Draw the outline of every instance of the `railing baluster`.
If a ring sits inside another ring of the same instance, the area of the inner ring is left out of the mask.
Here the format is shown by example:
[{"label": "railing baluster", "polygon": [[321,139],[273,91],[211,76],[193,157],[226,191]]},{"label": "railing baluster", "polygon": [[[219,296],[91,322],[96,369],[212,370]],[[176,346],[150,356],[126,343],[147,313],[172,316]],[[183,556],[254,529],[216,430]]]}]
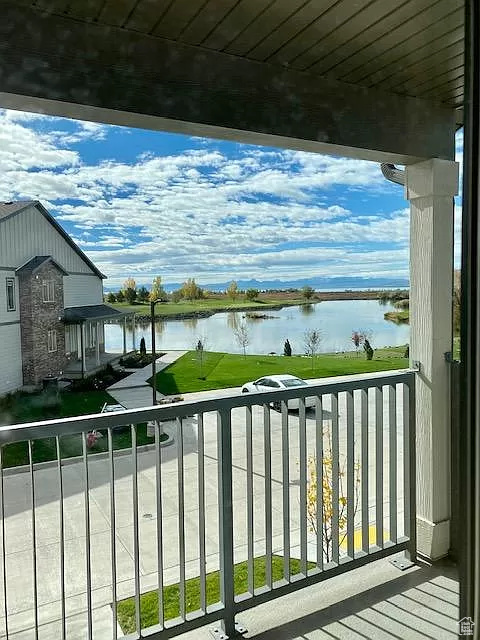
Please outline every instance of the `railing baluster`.
[{"label": "railing baluster", "polygon": [[354,403],[353,392],[346,392],[347,416],[347,553],[349,558],[353,559],[355,555],[354,544],[355,508],[355,470],[354,447]]},{"label": "railing baluster", "polygon": [[30,473],[31,493],[31,506],[32,528],[32,558],[33,580],[33,595],[34,617],[34,627],[35,639],[38,640],[39,627],[38,610],[38,579],[37,572],[36,543],[36,524],[35,501],[35,488],[32,441],[28,439],[29,475]]},{"label": "railing baluster", "polygon": [[162,508],[162,480],[161,465],[160,426],[158,420],[154,420],[155,450],[156,483],[157,535],[157,562],[158,584],[158,615],[160,628],[164,627],[164,608],[163,585],[163,537]]},{"label": "railing baluster", "polygon": [[84,476],[85,482],[84,497],[85,519],[86,541],[86,587],[87,609],[87,628],[88,640],[92,640],[93,636],[92,603],[91,559],[91,546],[90,523],[89,496],[89,476],[87,450],[87,433],[83,432],[81,435],[82,439],[83,459]]},{"label": "railing baluster", "polygon": [[246,407],[246,458],[247,480],[247,494],[246,498],[247,514],[247,552],[248,592],[253,595],[254,593],[254,507],[253,502],[254,498],[253,489],[253,444],[252,421],[252,406]]},{"label": "railing baluster", "polygon": [[111,557],[112,600],[112,634],[113,640],[117,640],[117,584],[116,561],[116,522],[115,499],[115,482],[114,459],[113,450],[112,429],[108,428],[107,433],[108,453],[110,480],[110,535]]},{"label": "railing baluster", "polygon": [[376,461],[375,466],[376,488],[375,498],[376,500],[376,546],[383,548],[384,543],[383,500],[383,487],[384,475],[383,452],[383,387],[375,387],[375,407],[376,411],[375,432],[375,455]]},{"label": "railing baluster", "polygon": [[204,425],[203,414],[198,414],[197,423],[198,459],[198,491],[199,513],[199,561],[200,583],[200,609],[205,613],[207,608],[206,589],[206,559],[205,536],[205,530],[206,526],[205,519],[205,497],[204,444]]},{"label": "railing baluster", "polygon": [[389,537],[390,541],[396,543],[398,539],[397,528],[397,511],[398,507],[397,502],[397,426],[396,387],[390,384],[388,393],[389,403],[389,531],[390,529]]},{"label": "railing baluster", "polygon": [[0,506],[1,526],[2,548],[2,564],[3,596],[5,619],[5,632],[7,640],[9,636],[8,611],[8,602],[7,587],[8,583],[7,578],[7,565],[6,561],[7,557],[5,520],[5,495],[4,476],[3,453],[3,446],[0,446]]},{"label": "railing baluster", "polygon": [[361,392],[361,491],[362,525],[362,551],[368,554],[370,546],[369,536],[370,530],[369,523],[370,519],[369,512],[369,436],[368,419],[369,415],[368,408],[368,390],[362,389]]},{"label": "railing baluster", "polygon": [[332,490],[332,510],[330,531],[331,543],[331,560],[338,564],[339,562],[339,476],[340,472],[339,457],[339,435],[338,412],[338,393],[332,393],[331,398],[332,424],[331,442],[332,452],[331,476]]},{"label": "railing baluster", "polygon": [[306,422],[305,399],[300,397],[299,402],[299,457],[300,473],[299,472],[300,481],[300,570],[303,575],[307,576],[307,535],[308,527],[307,504],[307,456],[306,433]]},{"label": "railing baluster", "polygon": [[135,423],[130,425],[131,433],[132,467],[132,497],[133,519],[133,541],[134,563],[134,574],[135,592],[134,596],[135,606],[135,620],[136,632],[139,636],[141,632],[141,625],[140,574],[140,557],[139,534],[138,494],[138,471],[137,448],[137,432]]},{"label": "railing baluster", "polygon": [[186,611],[186,596],[185,573],[185,515],[184,476],[184,456],[183,451],[184,447],[183,438],[183,425],[182,418],[177,418],[176,422],[177,426],[177,469],[178,491],[179,515],[179,580],[180,618],[185,621]]},{"label": "railing baluster", "polygon": [[290,461],[289,440],[289,433],[288,406],[286,401],[281,401],[281,408],[282,436],[282,477],[283,511],[283,576],[286,581],[290,582],[290,474],[289,465]]},{"label": "railing baluster", "polygon": [[315,412],[316,410],[316,443],[315,445],[316,459],[315,471],[316,475],[316,541],[317,567],[323,570],[323,397],[319,395],[316,399]]},{"label": "railing baluster", "polygon": [[65,640],[66,636],[66,621],[65,598],[65,565],[64,512],[63,487],[63,479],[61,459],[60,437],[56,435],[56,446],[57,464],[59,491],[59,531],[60,539],[59,543],[60,549],[60,579],[61,601],[61,636],[62,640]]},{"label": "railing baluster", "polygon": [[403,453],[404,475],[404,520],[405,536],[409,537],[409,542],[406,553],[408,559],[414,563],[416,560],[416,462],[415,439],[416,435],[415,424],[415,378],[413,375],[409,384],[404,384],[403,403]]},{"label": "railing baluster", "polygon": [[228,637],[236,635],[234,615],[234,577],[233,573],[234,559],[233,534],[232,476],[232,451],[231,428],[231,409],[225,410],[220,409],[217,413],[218,476],[219,498],[219,531],[220,553],[220,598],[223,605],[223,616],[222,625],[224,633]]},{"label": "railing baluster", "polygon": [[264,404],[264,468],[265,516],[265,573],[266,585],[270,590],[273,584],[272,579],[272,487],[271,464],[271,433],[270,408],[268,404]]}]

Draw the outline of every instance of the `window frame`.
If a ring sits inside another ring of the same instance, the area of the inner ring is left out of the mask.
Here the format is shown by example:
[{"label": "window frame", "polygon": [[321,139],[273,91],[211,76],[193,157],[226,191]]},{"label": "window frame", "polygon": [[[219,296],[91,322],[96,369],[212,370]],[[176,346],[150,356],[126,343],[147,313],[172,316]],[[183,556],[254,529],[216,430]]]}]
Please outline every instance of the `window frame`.
[{"label": "window frame", "polygon": [[[7,312],[16,312],[16,296],[15,277],[6,277],[6,298]],[[9,293],[10,289],[12,292],[12,304],[10,304],[10,300]]]},{"label": "window frame", "polygon": [[52,280],[42,280],[42,301],[45,303],[50,303],[55,302],[55,282]]},{"label": "window frame", "polygon": [[55,329],[51,329],[53,330],[48,330],[47,335],[47,349],[48,353],[54,353],[58,351],[57,332]]}]

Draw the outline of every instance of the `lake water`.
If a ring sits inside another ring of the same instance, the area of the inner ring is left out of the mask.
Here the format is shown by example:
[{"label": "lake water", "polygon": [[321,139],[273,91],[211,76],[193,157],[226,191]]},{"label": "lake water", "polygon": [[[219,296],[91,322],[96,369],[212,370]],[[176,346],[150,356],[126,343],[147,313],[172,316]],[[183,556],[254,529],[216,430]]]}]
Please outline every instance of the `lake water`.
[{"label": "lake water", "polygon": [[[245,318],[245,312],[218,313],[207,318],[161,321],[156,323],[156,350],[194,349],[200,338],[206,350],[236,353],[241,353],[242,349],[236,341],[232,330],[242,322],[247,324],[250,341],[246,352],[252,354],[283,353],[284,342],[288,337],[294,354],[304,353],[304,332],[318,328],[323,336],[319,352],[333,352],[354,349],[351,339],[352,330],[365,330],[371,332],[373,347],[404,345],[409,342],[409,326],[395,324],[384,320],[384,313],[394,309],[390,305],[382,306],[375,299],[354,301],[329,301],[303,307],[287,307],[280,310],[267,310],[262,312],[272,317],[260,320]],[[114,324],[105,325],[105,335],[106,351],[120,352],[123,347],[122,326]],[[140,340],[143,336],[149,350],[151,341],[151,323],[142,323],[136,327],[135,349],[139,347]],[[132,330],[127,330],[127,350],[133,347]]]}]

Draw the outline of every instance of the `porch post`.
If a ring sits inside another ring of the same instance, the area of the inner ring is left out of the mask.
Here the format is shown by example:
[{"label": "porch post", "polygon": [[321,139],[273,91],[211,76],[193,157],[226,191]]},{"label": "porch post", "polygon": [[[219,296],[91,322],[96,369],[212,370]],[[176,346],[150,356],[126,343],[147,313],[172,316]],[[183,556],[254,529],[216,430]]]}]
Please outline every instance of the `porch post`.
[{"label": "porch post", "polygon": [[83,321],[80,326],[81,335],[80,333],[81,341],[81,351],[82,373],[82,378],[83,378],[86,372],[86,356],[85,343],[86,345],[85,338],[85,324]]},{"label": "porch post", "polygon": [[133,351],[136,351],[136,332],[135,317],[135,313],[133,313],[131,317],[132,321],[132,347]]},{"label": "porch post", "polygon": [[123,321],[123,354],[124,356],[127,352],[127,348],[126,344],[127,344],[126,338],[127,328],[127,316],[124,316]]},{"label": "porch post", "polygon": [[96,362],[97,366],[100,366],[100,323],[101,322],[97,321],[96,326]]},{"label": "porch post", "polygon": [[452,161],[433,159],[407,166],[405,178],[406,196],[410,202],[411,213],[410,232],[410,363],[420,365],[416,391],[417,475],[417,548],[419,553],[433,560],[443,557],[448,553],[450,541],[450,391],[449,368],[444,355],[451,351],[453,335],[452,323],[454,220],[454,207],[453,196],[458,192],[458,164]]}]

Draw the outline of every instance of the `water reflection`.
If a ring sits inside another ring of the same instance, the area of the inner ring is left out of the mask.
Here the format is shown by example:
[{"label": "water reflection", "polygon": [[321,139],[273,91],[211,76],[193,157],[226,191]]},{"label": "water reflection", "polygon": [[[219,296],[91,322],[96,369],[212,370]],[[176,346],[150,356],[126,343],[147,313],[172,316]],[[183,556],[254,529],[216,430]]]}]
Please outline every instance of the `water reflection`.
[{"label": "water reflection", "polygon": [[[283,353],[284,342],[288,338],[291,344],[293,353],[304,353],[304,332],[314,329],[320,329],[322,334],[321,352],[339,352],[352,349],[351,333],[359,327],[371,334],[371,344],[375,347],[402,345],[409,341],[409,326],[390,323],[384,320],[384,312],[394,309],[392,305],[380,306],[377,301],[367,300],[351,301],[328,301],[313,305],[307,305],[266,312],[269,317],[263,320],[243,318],[244,312],[231,312],[218,314],[205,318],[191,318],[183,320],[157,321],[155,325],[157,349],[194,349],[200,338],[207,350],[241,353],[241,348],[235,339],[234,332],[242,323],[247,323],[249,334],[248,354]],[[123,346],[122,326],[112,324],[105,327],[107,351],[121,351]],[[147,349],[150,348],[150,322],[136,322],[135,340],[137,349],[141,338],[145,338]],[[132,342],[132,326],[127,325],[127,343],[129,347]]]}]

